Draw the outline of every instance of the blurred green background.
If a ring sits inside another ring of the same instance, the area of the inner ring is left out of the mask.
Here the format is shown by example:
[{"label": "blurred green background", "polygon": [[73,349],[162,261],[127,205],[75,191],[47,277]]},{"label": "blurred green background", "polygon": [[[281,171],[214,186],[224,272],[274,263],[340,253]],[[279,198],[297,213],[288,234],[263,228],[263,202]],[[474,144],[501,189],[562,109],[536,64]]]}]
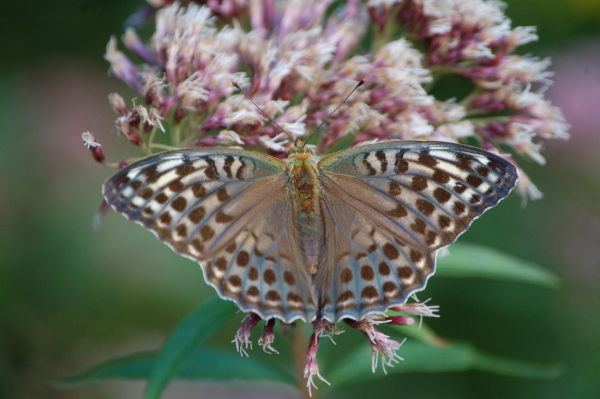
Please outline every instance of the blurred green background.
[{"label": "blurred green background", "polygon": [[[142,2],[137,0],[90,0],[28,1],[4,0],[0,5],[0,273],[0,397],[12,398],[141,398],[143,382],[110,382],[68,391],[57,390],[49,381],[55,377],[80,372],[102,361],[133,352],[158,348],[179,320],[214,291],[206,287],[197,264],[175,255],[146,231],[116,215],[110,213],[99,230],[92,230],[92,218],[101,200],[100,186],[113,171],[94,162],[80,140],[82,131],[93,131],[111,162],[137,153],[117,138],[107,97],[114,90],[132,98],[122,82],[107,76],[108,64],[101,58],[110,35],[122,35],[124,21]],[[526,161],[522,165],[546,197],[523,207],[516,194],[473,225],[460,241],[485,244],[542,265],[559,275],[563,282],[560,291],[510,282],[434,277],[422,297],[441,305],[441,317],[428,323],[446,339],[473,342],[479,349],[505,357],[563,365],[564,375],[554,380],[530,380],[478,372],[428,374],[410,373],[344,387],[336,397],[493,398],[600,398],[600,111],[600,2],[596,0],[511,0],[506,12],[515,25],[537,25],[541,41],[525,46],[521,52],[554,59],[555,84],[547,94],[554,104],[560,106],[572,127],[572,140],[546,143],[547,166],[542,167]],[[276,387],[177,383],[168,388],[164,398],[207,397],[245,397],[295,397]],[[226,332],[232,339],[242,315],[233,315]]]}]

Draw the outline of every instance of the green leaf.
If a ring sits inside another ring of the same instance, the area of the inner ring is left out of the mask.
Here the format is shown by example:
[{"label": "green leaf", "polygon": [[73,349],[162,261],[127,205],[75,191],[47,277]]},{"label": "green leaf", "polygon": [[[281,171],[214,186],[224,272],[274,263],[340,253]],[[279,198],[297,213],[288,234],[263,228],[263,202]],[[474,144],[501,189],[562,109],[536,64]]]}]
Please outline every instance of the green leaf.
[{"label": "green leaf", "polygon": [[226,381],[231,380],[267,380],[287,383],[295,385],[295,380],[294,376],[286,372],[283,368],[274,366],[266,361],[262,361],[255,358],[243,357],[236,353],[211,351],[204,351],[202,354],[194,356],[178,375],[178,378],[189,380],[206,380],[208,375],[209,379]]},{"label": "green leaf", "polygon": [[435,334],[435,332],[428,326],[424,323],[420,326],[420,321],[417,315],[414,325],[408,326],[398,326],[394,325],[390,327],[407,336],[418,340],[426,344],[436,346],[445,346],[448,342],[442,338]]},{"label": "green leaf", "polygon": [[[294,378],[282,369],[252,358],[242,357],[239,354],[198,349],[191,353],[188,362],[180,368],[174,377],[180,379],[199,381],[263,380],[268,380],[294,384]],[[158,355],[157,351],[143,352],[108,361],[80,374],[59,379],[58,383],[64,385],[80,385],[94,383],[108,379],[128,379],[135,380],[148,378]]]},{"label": "green leaf", "polygon": [[[416,341],[406,341],[398,352],[405,360],[394,364],[394,367],[386,367],[387,375],[409,372],[433,372],[464,371],[472,369],[482,370],[503,375],[534,378],[554,378],[560,374],[560,368],[554,365],[539,364],[502,358],[480,352],[470,345],[465,343],[456,343],[443,347],[430,346]],[[332,385],[339,386],[344,384],[381,378],[387,376],[381,369],[381,359],[379,359],[379,366],[375,373],[371,373],[371,364],[372,352],[369,345],[363,345],[328,372],[328,378]]]},{"label": "green leaf", "polygon": [[495,279],[501,279],[536,284],[556,289],[559,285],[559,278],[549,271],[535,264],[521,260],[488,247],[470,244],[454,244],[450,249],[450,255],[439,259],[436,273],[441,276],[450,277],[479,277]]},{"label": "green leaf", "polygon": [[141,352],[123,357],[110,360],[100,364],[82,373],[56,379],[56,383],[60,385],[84,385],[94,383],[108,379],[145,379],[149,374],[157,353],[156,351],[151,351],[147,352]]},{"label": "green leaf", "polygon": [[168,338],[159,353],[149,373],[147,387],[144,395],[144,399],[158,399],[163,391],[184,364],[188,361],[190,352],[199,347],[223,325],[235,311],[231,303],[215,296],[208,300],[188,315]]}]

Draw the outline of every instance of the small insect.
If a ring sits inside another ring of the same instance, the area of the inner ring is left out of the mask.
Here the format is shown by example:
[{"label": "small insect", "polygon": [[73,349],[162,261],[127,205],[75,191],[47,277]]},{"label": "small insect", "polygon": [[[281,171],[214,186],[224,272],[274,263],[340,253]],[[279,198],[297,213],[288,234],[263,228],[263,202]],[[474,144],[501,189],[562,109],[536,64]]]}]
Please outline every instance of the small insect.
[{"label": "small insect", "polygon": [[374,144],[342,150],[316,161],[305,137],[299,137],[288,154],[287,162],[259,152],[225,148],[192,148],[169,151],[150,156],[121,169],[103,185],[103,196],[113,209],[148,229],[176,252],[200,263],[206,281],[215,288],[221,297],[235,302],[242,310],[254,312],[265,319],[278,318],[288,323],[298,319],[308,322],[320,319],[336,322],[345,318],[360,320],[367,314],[381,312],[405,302],[410,295],[425,288],[428,278],[435,272],[437,251],[451,244],[483,213],[508,195],[517,182],[517,169],[507,160],[478,148],[446,142],[400,141]]}]

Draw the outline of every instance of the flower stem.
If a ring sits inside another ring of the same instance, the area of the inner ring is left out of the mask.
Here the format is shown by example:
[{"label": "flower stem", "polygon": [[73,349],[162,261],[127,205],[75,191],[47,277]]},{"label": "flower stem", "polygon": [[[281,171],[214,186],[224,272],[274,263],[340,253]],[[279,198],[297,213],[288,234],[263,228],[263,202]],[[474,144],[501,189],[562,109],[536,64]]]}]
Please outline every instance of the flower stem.
[{"label": "flower stem", "polygon": [[304,399],[318,399],[319,396],[315,389],[312,393],[313,395],[311,398],[304,376],[304,369],[306,361],[306,335],[303,327],[297,326],[293,328],[292,337],[292,352],[294,367],[296,374],[298,387]]}]

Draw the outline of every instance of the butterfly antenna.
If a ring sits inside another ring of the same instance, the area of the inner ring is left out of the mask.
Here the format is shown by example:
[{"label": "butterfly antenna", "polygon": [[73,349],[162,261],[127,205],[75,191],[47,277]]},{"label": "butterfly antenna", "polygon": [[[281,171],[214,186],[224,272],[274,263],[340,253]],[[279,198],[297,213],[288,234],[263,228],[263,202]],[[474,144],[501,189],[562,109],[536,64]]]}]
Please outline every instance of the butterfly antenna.
[{"label": "butterfly antenna", "polygon": [[236,82],[232,82],[232,85],[239,90],[259,111],[260,113],[273,123],[284,133],[290,138],[290,140],[294,141],[294,138],[286,131],[276,122],[270,117],[252,100],[242,89]]},{"label": "butterfly antenna", "polygon": [[348,99],[356,90],[366,82],[366,79],[362,78],[356,86],[347,96],[331,113],[328,117],[324,119],[321,123],[306,139],[307,142],[322,126],[335,113]]}]

